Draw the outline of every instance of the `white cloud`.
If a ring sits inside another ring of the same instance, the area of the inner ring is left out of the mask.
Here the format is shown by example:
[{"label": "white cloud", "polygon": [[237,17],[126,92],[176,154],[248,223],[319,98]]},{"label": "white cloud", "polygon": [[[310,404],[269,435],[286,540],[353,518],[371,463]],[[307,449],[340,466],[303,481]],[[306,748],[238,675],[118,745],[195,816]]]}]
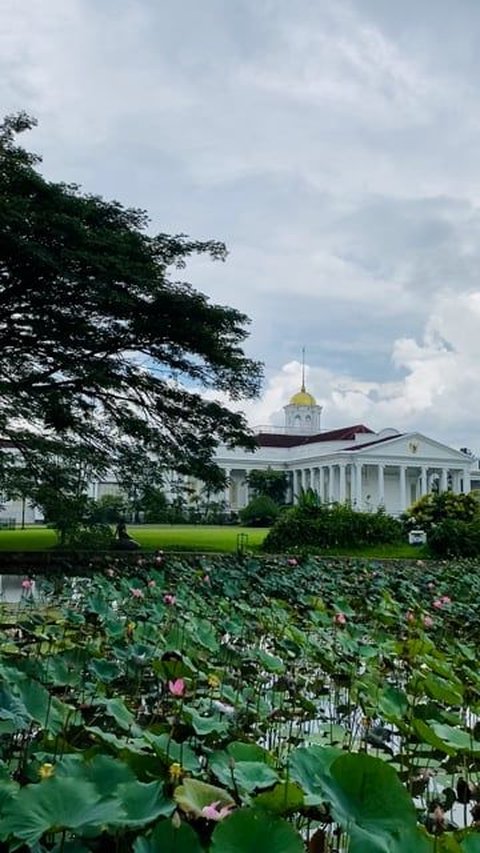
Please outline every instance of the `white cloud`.
[{"label": "white cloud", "polygon": [[428,0],[406,13],[400,5],[362,0],[267,0],[156,2],[152,0],[0,0],[0,99],[6,110],[25,108],[39,117],[41,126],[26,143],[43,154],[45,174],[150,210],[155,229],[225,239],[232,252],[226,265],[192,264],[192,281],[219,302],[237,305],[253,318],[253,333],[248,352],[266,362],[270,379],[263,400],[246,406],[252,423],[267,421],[297,388],[298,364],[292,360],[304,343],[313,365],[308,379],[325,408],[325,426],[366,419],[375,427],[421,428],[453,442],[479,443],[475,437],[480,408],[477,386],[480,247],[480,131],[478,90],[480,13],[475,4],[460,4],[459,9]]},{"label": "white cloud", "polygon": [[[328,370],[307,366],[307,386],[324,408],[323,427],[327,429],[363,422],[375,429],[393,425],[403,431],[418,430],[455,445],[470,445],[480,451],[479,431],[480,415],[480,388],[478,369],[480,357],[480,291],[459,297],[453,294],[445,294],[437,300],[420,342],[408,337],[395,341],[391,360],[403,376],[396,381],[366,382],[355,376],[338,375]],[[301,368],[299,362],[293,360],[271,375],[263,398],[248,405],[245,410],[252,426],[260,424],[283,424],[282,408],[299,386]]]}]

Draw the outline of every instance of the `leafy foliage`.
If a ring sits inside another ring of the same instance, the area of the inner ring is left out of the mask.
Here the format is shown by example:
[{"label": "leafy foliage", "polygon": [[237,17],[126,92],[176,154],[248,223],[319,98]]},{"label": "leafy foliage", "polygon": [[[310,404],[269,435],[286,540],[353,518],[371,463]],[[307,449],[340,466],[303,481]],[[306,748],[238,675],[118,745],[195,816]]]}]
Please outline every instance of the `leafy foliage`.
[{"label": "leafy foliage", "polygon": [[286,473],[269,467],[265,470],[254,470],[249,473],[247,478],[248,486],[255,496],[267,496],[281,507],[285,502],[288,482]]},{"label": "leafy foliage", "polygon": [[242,523],[247,526],[258,527],[267,527],[271,525],[279,515],[280,511],[277,503],[272,498],[265,495],[259,495],[251,500],[239,513]]},{"label": "leafy foliage", "polygon": [[127,504],[124,496],[112,494],[105,494],[96,501],[92,508],[91,518],[93,523],[100,524],[116,524],[124,518],[127,510]]},{"label": "leafy foliage", "polygon": [[0,837],[6,853],[26,844],[35,849],[96,851],[100,849],[152,853],[157,849],[182,853],[248,853],[262,848],[277,853],[347,849],[357,853],[425,853],[476,850],[479,803],[480,731],[477,721],[480,700],[476,640],[480,627],[480,564],[473,562],[384,565],[350,560],[278,558],[110,557],[95,559],[96,574],[62,582],[37,579],[39,599],[27,589],[18,607],[0,606]]},{"label": "leafy foliage", "polygon": [[305,548],[326,549],[339,546],[361,546],[375,544],[396,542],[401,538],[402,528],[400,522],[380,510],[374,513],[361,513],[344,504],[322,505],[310,498],[307,493],[298,505],[288,510],[280,516],[263,543],[264,550],[278,552],[294,548]]},{"label": "leafy foliage", "polygon": [[404,516],[404,520],[408,530],[417,527],[428,532],[436,525],[447,520],[466,522],[471,522],[476,519],[480,519],[480,504],[473,493],[464,494],[446,491],[448,492],[430,493],[423,496],[411,506]]},{"label": "leafy foliage", "polygon": [[38,158],[17,145],[17,135],[31,128],[35,121],[23,114],[7,118],[0,127],[0,353],[0,432],[38,479],[45,480],[55,458],[74,466],[86,460],[96,473],[130,464],[135,453],[144,461],[161,460],[161,467],[187,471],[220,483],[223,477],[211,460],[218,442],[253,446],[244,418],[219,403],[205,399],[199,391],[206,386],[236,399],[257,394],[261,369],[242,352],[248,318],[234,309],[217,305],[176,277],[191,256],[200,255],[223,261],[227,253],[222,243],[191,240],[184,235],[147,234],[147,214],[92,195],[82,194],[77,186],[48,182],[38,170]]},{"label": "leafy foliage", "polygon": [[470,522],[448,518],[431,527],[428,539],[429,549],[438,556],[454,557],[475,557],[480,555],[480,517]]}]

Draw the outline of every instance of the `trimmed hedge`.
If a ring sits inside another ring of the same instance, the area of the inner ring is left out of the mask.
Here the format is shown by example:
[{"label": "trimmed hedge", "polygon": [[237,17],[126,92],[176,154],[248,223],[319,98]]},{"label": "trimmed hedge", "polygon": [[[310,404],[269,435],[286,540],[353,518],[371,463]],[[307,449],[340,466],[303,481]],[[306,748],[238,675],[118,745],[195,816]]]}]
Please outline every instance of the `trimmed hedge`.
[{"label": "trimmed hedge", "polygon": [[323,549],[354,546],[358,547],[376,544],[398,543],[402,538],[402,523],[380,510],[374,513],[357,512],[347,505],[336,504],[332,506],[297,506],[282,514],[264,540],[263,549],[270,552],[281,552],[292,548],[313,547]]}]

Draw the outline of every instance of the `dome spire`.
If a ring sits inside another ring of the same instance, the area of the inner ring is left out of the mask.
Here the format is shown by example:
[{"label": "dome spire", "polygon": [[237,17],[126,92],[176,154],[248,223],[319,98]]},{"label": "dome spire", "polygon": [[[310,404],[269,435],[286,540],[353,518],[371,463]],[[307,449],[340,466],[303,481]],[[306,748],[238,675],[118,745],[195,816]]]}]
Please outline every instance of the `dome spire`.
[{"label": "dome spire", "polygon": [[292,396],[288,405],[314,407],[317,405],[314,397],[306,389],[305,376],[306,372],[305,357],[305,348],[303,345],[302,350],[301,375],[301,390]]},{"label": "dome spire", "polygon": [[285,416],[285,427],[287,434],[302,435],[311,435],[320,432],[320,422],[322,406],[318,405],[313,395],[306,390],[306,377],[305,346],[303,346],[301,351],[302,355],[301,366],[301,390],[294,394],[291,398],[288,404],[284,406]]}]

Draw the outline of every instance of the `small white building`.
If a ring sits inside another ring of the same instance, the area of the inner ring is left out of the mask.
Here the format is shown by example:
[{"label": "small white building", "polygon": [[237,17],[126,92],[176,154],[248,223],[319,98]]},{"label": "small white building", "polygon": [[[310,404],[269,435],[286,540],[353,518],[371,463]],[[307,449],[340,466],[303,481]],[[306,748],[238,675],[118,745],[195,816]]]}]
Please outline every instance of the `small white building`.
[{"label": "small white building", "polygon": [[249,499],[247,476],[252,471],[270,468],[286,472],[289,483],[288,502],[294,502],[302,489],[313,489],[324,502],[348,502],[355,508],[368,511],[383,507],[387,513],[397,516],[421,496],[434,489],[467,492],[480,483],[478,463],[465,453],[454,449],[417,432],[401,433],[392,427],[376,432],[361,423],[322,432],[320,421],[322,409],[302,383],[302,388],[285,407],[285,424],[283,428],[259,428],[256,434],[257,450],[253,453],[219,447],[215,460],[227,474],[226,505],[233,512],[245,506]]}]

